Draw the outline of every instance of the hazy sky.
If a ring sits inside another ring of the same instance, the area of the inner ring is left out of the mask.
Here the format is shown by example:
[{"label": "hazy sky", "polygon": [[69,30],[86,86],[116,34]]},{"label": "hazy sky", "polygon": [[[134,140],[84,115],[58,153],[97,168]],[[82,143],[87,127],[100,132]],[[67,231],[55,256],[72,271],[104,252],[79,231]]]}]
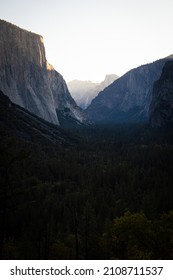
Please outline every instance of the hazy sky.
[{"label": "hazy sky", "polygon": [[173,53],[173,37],[172,33],[173,23],[173,0],[46,0],[0,0],[0,18],[10,22],[35,33],[41,34],[44,38],[47,59],[54,67],[59,72],[63,75],[66,81],[77,79],[97,81],[103,80],[105,75],[113,73],[121,75],[133,68],[169,55]]}]

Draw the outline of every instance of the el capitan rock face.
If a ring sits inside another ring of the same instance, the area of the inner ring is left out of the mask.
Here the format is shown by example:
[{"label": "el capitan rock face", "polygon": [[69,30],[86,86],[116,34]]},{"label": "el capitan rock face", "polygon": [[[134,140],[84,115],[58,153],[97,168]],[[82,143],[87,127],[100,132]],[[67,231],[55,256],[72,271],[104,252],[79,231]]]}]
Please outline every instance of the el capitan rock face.
[{"label": "el capitan rock face", "polygon": [[163,70],[160,78],[154,84],[152,97],[152,101],[150,107],[150,123],[152,127],[161,127],[167,124],[173,123],[173,59],[172,61],[168,61],[163,68]]},{"label": "el capitan rock face", "polygon": [[104,90],[98,94],[98,96],[92,101],[90,106],[85,111],[89,119],[97,123],[110,123],[133,122],[139,122],[148,120],[149,116],[149,107],[151,102],[152,96],[152,92],[153,84],[160,76],[164,65],[166,61],[170,60],[173,58],[172,56],[165,58],[149,64],[147,64],[131,70],[121,77],[114,82]]},{"label": "el capitan rock face", "polygon": [[0,89],[9,97],[11,101],[23,107],[32,113],[52,123],[59,125],[59,120],[57,114],[59,110],[66,116],[66,115],[83,123],[84,119],[81,109],[76,104],[69,92],[66,84],[62,76],[46,61],[45,50],[42,36],[24,30],[10,23],[0,20]]}]

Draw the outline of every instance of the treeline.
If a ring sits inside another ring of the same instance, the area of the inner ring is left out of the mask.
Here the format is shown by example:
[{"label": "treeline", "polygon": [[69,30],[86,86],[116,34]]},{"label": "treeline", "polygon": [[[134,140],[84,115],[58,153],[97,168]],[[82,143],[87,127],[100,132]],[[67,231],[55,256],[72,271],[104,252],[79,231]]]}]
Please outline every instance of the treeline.
[{"label": "treeline", "polygon": [[157,133],[162,137],[155,138],[146,126],[130,126],[103,128],[82,132],[80,136],[80,144],[76,146],[54,146],[34,145],[6,137],[1,143],[0,164],[0,249],[1,259],[173,259],[173,251],[173,148],[171,137],[166,142],[162,132]]}]

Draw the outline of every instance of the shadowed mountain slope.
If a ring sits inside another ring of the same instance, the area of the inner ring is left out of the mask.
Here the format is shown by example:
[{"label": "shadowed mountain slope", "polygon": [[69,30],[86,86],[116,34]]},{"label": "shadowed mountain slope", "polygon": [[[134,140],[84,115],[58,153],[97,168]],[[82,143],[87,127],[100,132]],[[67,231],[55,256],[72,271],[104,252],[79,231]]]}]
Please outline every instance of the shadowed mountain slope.
[{"label": "shadowed mountain slope", "polygon": [[55,145],[60,144],[60,145],[64,144],[73,145],[78,140],[71,136],[58,126],[50,123],[32,114],[28,111],[17,105],[11,102],[9,98],[0,91],[0,137],[2,141],[7,138],[16,139],[25,143],[38,144],[41,149],[41,145]]}]

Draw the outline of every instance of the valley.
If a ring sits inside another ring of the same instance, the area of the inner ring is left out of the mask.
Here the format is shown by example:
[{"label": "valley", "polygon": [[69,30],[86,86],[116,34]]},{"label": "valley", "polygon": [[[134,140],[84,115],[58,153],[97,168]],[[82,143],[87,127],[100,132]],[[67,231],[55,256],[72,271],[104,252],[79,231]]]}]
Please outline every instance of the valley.
[{"label": "valley", "polygon": [[172,234],[173,228],[172,219],[173,191],[172,187],[173,183],[172,167],[173,163],[173,130],[169,127],[162,130],[156,129],[153,133],[146,123],[141,125],[125,125],[110,127],[99,127],[95,130],[89,129],[72,137],[72,133],[66,133],[65,141],[61,144],[49,142],[45,142],[35,139],[34,143],[10,135],[10,131],[1,139],[0,170],[1,188],[0,195],[1,199],[0,220],[1,224],[0,249],[1,259],[172,259]]},{"label": "valley", "polygon": [[7,260],[66,260],[114,260],[112,259],[133,260],[147,259],[164,260],[173,259],[173,115],[173,55],[169,56],[131,70],[101,90],[85,110],[80,108],[72,97],[64,78],[46,60],[42,36],[29,32],[4,21],[0,21],[0,90],[0,259]]}]

